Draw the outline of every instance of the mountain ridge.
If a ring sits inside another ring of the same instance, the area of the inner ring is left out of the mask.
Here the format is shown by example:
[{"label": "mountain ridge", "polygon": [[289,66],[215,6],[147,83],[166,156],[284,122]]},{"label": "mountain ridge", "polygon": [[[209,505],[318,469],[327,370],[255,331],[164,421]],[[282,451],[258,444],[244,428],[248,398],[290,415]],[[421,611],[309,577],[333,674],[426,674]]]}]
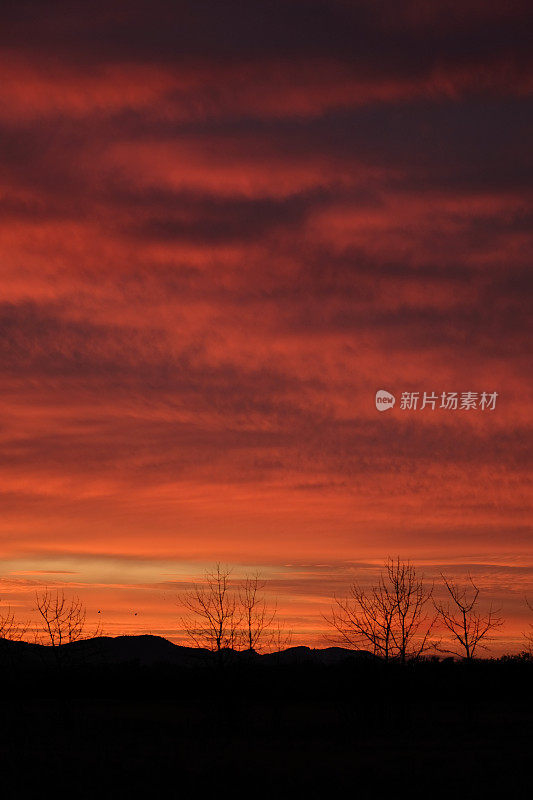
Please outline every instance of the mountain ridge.
[{"label": "mountain ridge", "polygon": [[[52,663],[59,661],[92,664],[113,664],[136,663],[145,666],[165,664],[188,667],[200,666],[215,662],[218,653],[209,649],[176,644],[163,637],[150,634],[102,636],[62,644],[56,647],[30,642],[0,639],[0,659],[7,657],[13,662],[31,662]],[[299,664],[332,664],[346,661],[378,659],[367,650],[352,650],[341,647],[312,648],[301,645],[270,653],[259,653],[255,651],[226,649],[220,652],[226,662],[237,663],[278,664],[282,665]]]}]

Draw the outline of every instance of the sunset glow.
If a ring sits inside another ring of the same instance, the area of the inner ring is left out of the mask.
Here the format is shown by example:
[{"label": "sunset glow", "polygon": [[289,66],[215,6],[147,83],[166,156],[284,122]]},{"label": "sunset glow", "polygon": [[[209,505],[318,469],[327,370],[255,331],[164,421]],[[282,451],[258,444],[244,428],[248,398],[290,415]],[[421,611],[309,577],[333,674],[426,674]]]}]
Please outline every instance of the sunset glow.
[{"label": "sunset glow", "polygon": [[[531,397],[530,327],[532,54],[524,2],[401,3],[311,2],[144,2],[37,4],[23,0],[0,12],[0,373],[0,605],[9,605],[23,621],[35,619],[35,591],[56,586],[81,597],[91,622],[110,634],[153,632],[182,643],[177,597],[217,561],[233,566],[235,578],[260,570],[296,645],[326,646],[324,613],[353,580],[370,584],[388,555],[412,560],[431,584],[442,571],[461,580],[470,573],[505,618],[493,651],[518,650],[532,616],[523,598],[533,598],[530,489]],[[401,409],[401,392],[437,393],[497,392],[495,409]],[[395,395],[396,405],[382,414],[374,397],[381,388]]]}]

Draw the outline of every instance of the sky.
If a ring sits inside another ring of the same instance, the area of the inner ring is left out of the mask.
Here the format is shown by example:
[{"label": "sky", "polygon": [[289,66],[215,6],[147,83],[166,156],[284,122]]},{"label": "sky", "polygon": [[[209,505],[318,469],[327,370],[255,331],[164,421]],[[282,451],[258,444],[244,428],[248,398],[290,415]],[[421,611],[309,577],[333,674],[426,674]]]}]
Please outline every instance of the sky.
[{"label": "sky", "polygon": [[[181,641],[177,596],[217,560],[233,566],[235,578],[260,569],[296,642],[324,646],[324,612],[352,581],[371,583],[387,555],[411,559],[430,581],[442,571],[463,581],[472,573],[485,601],[501,606],[506,622],[495,648],[516,647],[530,619],[523,597],[533,595],[530,482],[532,372],[530,354],[533,72],[529,4],[520,0],[407,1],[283,0],[164,2],[19,2],[3,4],[0,19],[0,601],[28,620],[35,611],[35,592],[47,586],[78,594],[109,634],[153,632]],[[440,408],[442,393],[477,393],[476,408]],[[374,398],[379,389],[394,394],[395,407],[378,412]],[[418,408],[402,408],[402,393],[419,393]],[[480,408],[481,393],[497,393],[493,407]],[[422,408],[424,392],[439,399]]]}]

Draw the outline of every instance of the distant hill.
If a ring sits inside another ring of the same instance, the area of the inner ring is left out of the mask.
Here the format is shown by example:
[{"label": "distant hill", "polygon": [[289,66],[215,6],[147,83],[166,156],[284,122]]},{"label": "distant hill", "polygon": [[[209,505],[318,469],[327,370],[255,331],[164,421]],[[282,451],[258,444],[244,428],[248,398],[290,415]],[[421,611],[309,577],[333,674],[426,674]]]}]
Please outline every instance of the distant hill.
[{"label": "distant hill", "polygon": [[[0,661],[16,664],[53,664],[59,661],[81,664],[115,664],[134,663],[145,666],[164,664],[186,667],[204,666],[214,662],[217,654],[202,648],[193,648],[175,644],[162,637],[150,635],[136,635],[132,636],[101,637],[64,644],[57,648],[38,644],[0,639]],[[266,665],[317,664],[336,664],[350,660],[371,660],[376,657],[366,650],[355,651],[340,647],[314,648],[299,646],[273,653],[259,654],[253,651],[241,651],[227,650],[223,653],[225,661],[233,663],[258,663]]]},{"label": "distant hill", "polygon": [[286,649],[279,652],[266,654],[259,656],[262,662],[268,663],[295,664],[313,663],[320,664],[336,664],[350,660],[374,660],[376,657],[368,651],[364,650],[350,650],[342,647],[310,648],[306,646],[298,646]]}]

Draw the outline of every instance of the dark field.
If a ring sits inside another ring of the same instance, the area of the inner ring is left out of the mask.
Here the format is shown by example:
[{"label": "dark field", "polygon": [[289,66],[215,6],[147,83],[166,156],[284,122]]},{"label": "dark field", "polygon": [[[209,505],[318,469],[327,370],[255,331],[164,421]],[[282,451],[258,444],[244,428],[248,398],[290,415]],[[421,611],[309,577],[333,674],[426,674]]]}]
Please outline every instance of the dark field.
[{"label": "dark field", "polygon": [[430,662],[400,666],[373,662],[320,665],[241,664],[187,668],[165,665],[128,664],[37,666],[18,668],[4,664],[1,739],[4,797],[38,796],[45,789],[55,796],[90,797],[182,797],[206,788],[215,793],[235,796],[289,793],[321,798],[339,790],[354,796],[380,797],[398,793],[424,797],[445,790],[459,797],[493,796],[496,786],[504,785],[506,797],[530,796],[533,717],[531,697],[532,661],[515,659],[472,663]]}]

